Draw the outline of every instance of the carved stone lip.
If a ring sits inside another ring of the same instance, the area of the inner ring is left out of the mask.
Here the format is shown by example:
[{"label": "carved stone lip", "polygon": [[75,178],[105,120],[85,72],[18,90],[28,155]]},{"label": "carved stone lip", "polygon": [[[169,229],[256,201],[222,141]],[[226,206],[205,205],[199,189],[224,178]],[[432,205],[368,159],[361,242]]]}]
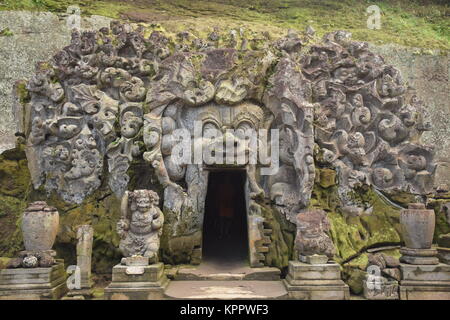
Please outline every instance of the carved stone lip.
[{"label": "carved stone lip", "polygon": [[55,212],[58,210],[54,207],[49,206],[43,201],[38,201],[31,203],[26,210],[26,212],[43,212],[41,211],[50,212]]}]

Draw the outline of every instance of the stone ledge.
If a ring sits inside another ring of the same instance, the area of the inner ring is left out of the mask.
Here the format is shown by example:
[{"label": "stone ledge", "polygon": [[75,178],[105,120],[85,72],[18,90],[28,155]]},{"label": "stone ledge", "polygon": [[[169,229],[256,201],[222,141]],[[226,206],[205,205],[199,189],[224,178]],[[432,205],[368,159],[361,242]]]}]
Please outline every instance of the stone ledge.
[{"label": "stone ledge", "polygon": [[341,279],[340,270],[340,266],[335,263],[322,264],[316,265],[312,265],[296,261],[289,261],[289,273],[294,280],[318,280],[316,279],[325,280],[332,280]]},{"label": "stone ledge", "polygon": [[5,300],[13,299],[16,300],[30,300],[53,299],[58,299],[64,295],[67,291],[66,282],[65,283],[66,277],[64,270],[64,265],[62,261],[59,261],[58,263],[50,268],[12,269],[0,270],[0,299]]},{"label": "stone ledge", "polygon": [[169,279],[164,275],[164,265],[161,263],[150,265],[136,267],[142,269],[140,274],[134,274],[126,273],[130,266],[116,265],[113,269],[113,280],[107,288],[105,288],[105,294],[104,296],[106,300],[158,300],[163,298],[165,289],[169,283]]},{"label": "stone ledge", "polygon": [[434,281],[448,281],[450,286],[450,265],[441,263],[436,265],[415,265],[401,264],[400,268],[402,276],[402,283],[409,280],[412,281],[421,281],[425,282]]},{"label": "stone ledge", "polygon": [[307,300],[346,300],[350,298],[349,287],[342,281],[340,269],[339,265],[335,263],[331,263],[316,265],[312,265],[296,261],[289,261],[289,272],[284,281],[290,299]]},{"label": "stone ledge", "polygon": [[288,296],[290,299],[301,300],[349,300],[350,296],[349,287],[342,281],[342,285],[306,285],[302,286],[292,285],[287,282],[287,280],[284,280],[284,283],[288,292]]}]

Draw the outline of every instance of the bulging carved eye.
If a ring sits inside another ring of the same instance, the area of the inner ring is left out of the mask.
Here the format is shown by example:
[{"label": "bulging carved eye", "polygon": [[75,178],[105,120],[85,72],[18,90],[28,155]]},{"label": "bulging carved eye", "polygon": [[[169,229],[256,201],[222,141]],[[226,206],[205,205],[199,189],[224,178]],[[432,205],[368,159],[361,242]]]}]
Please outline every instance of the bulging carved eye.
[{"label": "bulging carved eye", "polygon": [[211,122],[206,122],[203,126],[203,135],[204,135],[207,133],[209,135],[215,134],[214,133],[219,131],[219,127],[215,123]]},{"label": "bulging carved eye", "polygon": [[253,131],[253,126],[250,122],[246,121],[241,121],[236,128],[236,135],[241,138],[246,137],[244,138],[249,139],[254,130]]}]

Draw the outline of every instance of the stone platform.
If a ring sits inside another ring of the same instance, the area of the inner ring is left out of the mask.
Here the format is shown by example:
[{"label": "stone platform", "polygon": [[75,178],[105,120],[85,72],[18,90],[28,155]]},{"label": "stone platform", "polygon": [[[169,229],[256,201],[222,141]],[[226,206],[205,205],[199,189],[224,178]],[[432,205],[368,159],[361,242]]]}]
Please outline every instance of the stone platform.
[{"label": "stone platform", "polygon": [[220,281],[200,280],[202,281],[171,281],[167,288],[165,295],[166,299],[201,300],[243,300],[250,299],[254,300],[281,299],[288,299],[288,294],[282,281],[258,281],[254,280],[250,281],[242,280],[232,281],[234,280]]},{"label": "stone platform", "polygon": [[57,260],[57,264],[48,268],[30,268],[6,269],[0,270],[0,300],[55,300],[60,298],[67,292],[66,281],[66,276],[63,260]]},{"label": "stone platform", "polygon": [[335,263],[330,263],[313,265],[295,261],[289,261],[289,272],[284,281],[286,287],[289,294],[289,299],[306,300],[348,300],[350,297],[349,288],[341,279],[341,274],[339,265]]},{"label": "stone platform", "polygon": [[450,300],[450,265],[440,263],[436,265],[415,265],[401,264],[400,266],[402,277],[400,284],[400,300]]},{"label": "stone platform", "polygon": [[265,267],[251,268],[251,267],[241,263],[225,263],[221,264],[214,262],[202,262],[199,266],[193,267],[180,267],[174,277],[174,280],[188,281],[209,280],[213,281],[236,280],[251,280],[274,281],[280,280],[280,269],[271,267]]},{"label": "stone platform", "polygon": [[136,266],[116,265],[113,269],[111,284],[105,289],[105,299],[110,300],[158,300],[163,298],[165,289],[169,281],[164,274],[164,265],[161,263],[144,266]]}]

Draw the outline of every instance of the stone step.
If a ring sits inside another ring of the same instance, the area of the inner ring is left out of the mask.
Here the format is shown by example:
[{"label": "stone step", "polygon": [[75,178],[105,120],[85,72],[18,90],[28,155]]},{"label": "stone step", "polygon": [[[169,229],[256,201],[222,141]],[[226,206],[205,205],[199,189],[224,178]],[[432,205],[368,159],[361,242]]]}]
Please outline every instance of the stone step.
[{"label": "stone step", "polygon": [[220,300],[224,299],[231,300],[254,299],[287,299],[287,291],[282,281],[244,281],[171,281],[168,286],[165,292],[165,296],[170,299],[213,300]]},{"label": "stone step", "polygon": [[195,268],[189,267],[183,268],[179,268],[177,273],[174,276],[174,280],[179,281],[191,280],[196,281],[206,280],[225,281],[244,281],[248,280],[271,281],[280,280],[280,270],[277,268],[267,267],[253,268],[244,266],[226,267],[219,268],[215,266],[207,265],[201,265]]}]

